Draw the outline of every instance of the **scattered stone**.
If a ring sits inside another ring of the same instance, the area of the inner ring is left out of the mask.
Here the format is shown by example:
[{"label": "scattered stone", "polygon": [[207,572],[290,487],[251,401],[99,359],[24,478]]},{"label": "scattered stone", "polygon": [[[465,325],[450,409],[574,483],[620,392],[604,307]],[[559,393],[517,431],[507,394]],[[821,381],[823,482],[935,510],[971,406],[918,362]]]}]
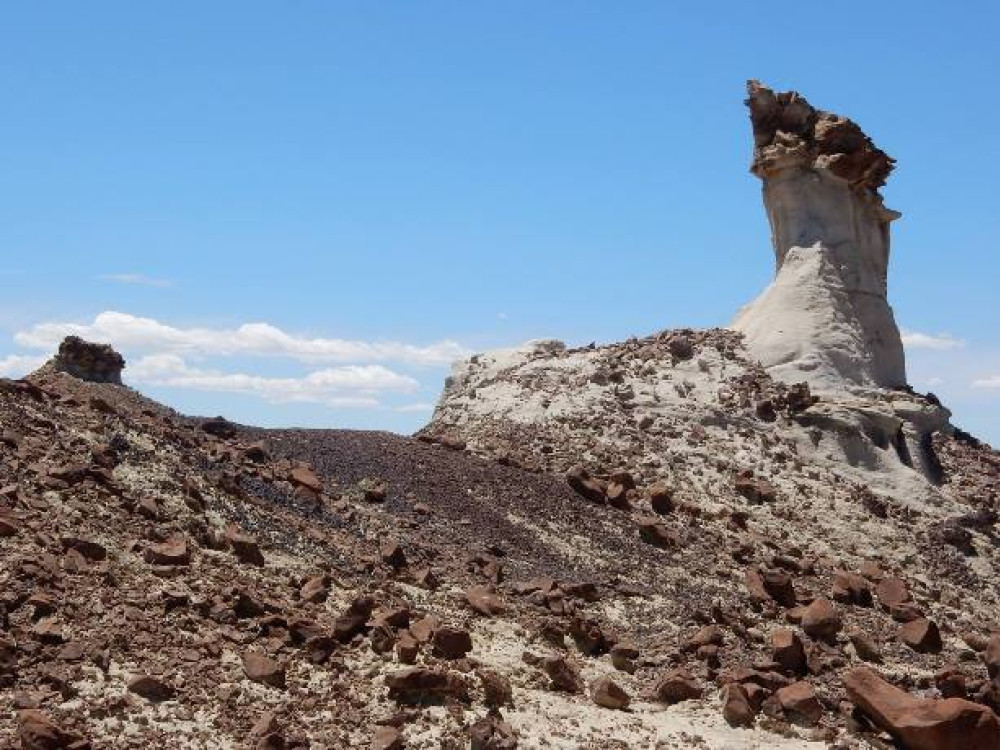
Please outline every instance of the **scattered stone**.
[{"label": "scattered stone", "polygon": [[18,712],[18,735],[21,745],[21,750],[60,750],[64,748],[70,748],[79,741],[78,737],[64,730],[43,712],[36,709],[25,709]]},{"label": "scattered stone", "polygon": [[772,633],[771,638],[773,660],[778,663],[783,671],[790,674],[800,675],[806,673],[806,654],[802,641],[794,631],[786,628],[780,628]]},{"label": "scattered stone", "polygon": [[738,683],[730,683],[723,690],[723,715],[728,725],[736,727],[749,727],[753,725],[756,713],[744,686]]},{"label": "scattered stone", "polygon": [[301,588],[299,594],[302,601],[313,603],[322,603],[328,598],[329,594],[330,577],[324,574],[315,576],[307,580]]},{"label": "scattered stone", "polygon": [[225,540],[231,547],[236,557],[243,563],[260,567],[265,564],[264,557],[255,539],[241,530],[237,525],[231,524],[226,527],[224,534]]},{"label": "scattered stone", "polygon": [[501,614],[504,610],[504,605],[492,587],[488,586],[473,586],[466,591],[465,597],[468,604],[472,610],[481,615],[489,617]]},{"label": "scattered stone", "polygon": [[618,642],[613,645],[610,650],[610,654],[613,666],[619,670],[631,674],[636,671],[636,667],[635,660],[639,657],[640,653],[638,649],[632,643],[626,642]]},{"label": "scattered stone", "polygon": [[568,485],[576,492],[591,502],[601,504],[606,503],[606,483],[599,479],[590,476],[583,466],[575,466],[566,472],[565,478]]},{"label": "scattered stone", "polygon": [[598,705],[610,709],[623,710],[627,708],[629,704],[629,697],[623,689],[609,677],[603,676],[593,681],[591,685],[591,696],[593,701]]},{"label": "scattered stone", "polygon": [[876,595],[880,603],[887,608],[910,601],[910,595],[906,584],[902,579],[894,577],[886,577],[879,581],[876,587]]},{"label": "scattered stone", "polygon": [[469,730],[470,750],[514,750],[518,747],[517,736],[512,727],[495,711],[491,711],[486,715],[473,723]]},{"label": "scattered stone", "polygon": [[183,537],[178,535],[164,542],[150,545],[145,551],[145,558],[150,564],[168,566],[185,566],[190,563],[191,557],[186,541]]},{"label": "scattered stone", "polygon": [[380,547],[380,558],[382,562],[396,570],[400,569],[406,566],[407,560],[404,552],[399,543],[394,540],[389,540]]},{"label": "scattered stone", "polygon": [[983,651],[983,659],[988,671],[989,676],[992,678],[1000,677],[1000,633],[993,635]]},{"label": "scattered stone", "polygon": [[483,700],[488,707],[497,708],[513,705],[513,691],[510,679],[493,670],[483,669],[478,672],[484,696]]},{"label": "scattered stone", "polygon": [[541,667],[551,681],[551,689],[571,693],[579,693],[582,689],[582,681],[578,669],[563,656],[559,655],[553,655],[542,660]]},{"label": "scattered stone", "polygon": [[863,606],[871,606],[873,601],[871,587],[867,580],[859,574],[841,570],[835,572],[832,596],[834,600],[842,603]]},{"label": "scattered stone", "polygon": [[748,470],[737,474],[734,481],[734,487],[737,493],[753,504],[758,504],[774,502],[777,498],[776,490],[770,482],[754,477],[753,472]]},{"label": "scattered stone", "polygon": [[834,606],[827,598],[817,598],[802,613],[801,627],[806,634],[814,638],[824,640],[833,639],[842,627],[842,621]]},{"label": "scattered stone", "polygon": [[782,606],[791,608],[796,602],[793,580],[789,573],[780,569],[765,570],[761,578],[763,588],[769,597]]},{"label": "scattered stone", "polygon": [[922,653],[939,653],[943,647],[939,630],[934,622],[925,618],[919,618],[900,626],[899,633],[900,640],[915,651]]},{"label": "scattered stone", "polygon": [[293,468],[289,475],[292,482],[296,484],[304,487],[314,492],[318,493],[322,492],[323,488],[322,482],[311,468],[304,466],[298,466]]},{"label": "scattered stone", "polygon": [[823,713],[823,708],[812,685],[805,680],[801,680],[776,691],[775,695],[787,718],[791,721],[811,726],[818,723]]},{"label": "scattered stone", "polygon": [[848,633],[848,637],[855,650],[856,653],[862,660],[874,663],[880,663],[882,659],[880,650],[875,638],[857,630],[853,630]]},{"label": "scattered stone", "polygon": [[334,623],[334,637],[342,643],[348,642],[357,634],[363,632],[374,608],[374,603],[370,598],[362,597],[354,600],[346,611]]},{"label": "scattered stone", "polygon": [[173,698],[175,694],[174,690],[170,685],[160,678],[149,675],[142,675],[131,678],[127,684],[128,690],[152,702],[160,702],[169,700]]},{"label": "scattered stone", "polygon": [[372,737],[371,750],[402,750],[405,746],[401,731],[396,727],[388,725],[381,725],[376,727]]},{"label": "scattered stone", "polygon": [[390,696],[400,702],[414,702],[419,703],[439,701],[449,698],[465,702],[469,701],[469,692],[468,685],[462,677],[452,672],[424,667],[413,667],[386,675],[386,682]]},{"label": "scattered stone", "polygon": [[680,543],[678,534],[674,531],[655,518],[642,518],[638,522],[638,526],[640,538],[645,542],[654,546],[665,549],[678,547]]},{"label": "scattered stone", "polygon": [[242,660],[243,668],[248,680],[282,689],[285,687],[286,675],[285,667],[275,660],[259,652],[252,651],[244,653]]},{"label": "scattered stone", "polygon": [[432,640],[434,655],[445,659],[457,659],[463,657],[472,650],[473,646],[471,636],[467,630],[448,626],[441,626],[435,630]]},{"label": "scattered stone", "polygon": [[655,692],[658,700],[669,705],[684,701],[697,699],[702,696],[703,691],[693,676],[686,669],[678,668],[669,671],[660,677],[655,686]]}]

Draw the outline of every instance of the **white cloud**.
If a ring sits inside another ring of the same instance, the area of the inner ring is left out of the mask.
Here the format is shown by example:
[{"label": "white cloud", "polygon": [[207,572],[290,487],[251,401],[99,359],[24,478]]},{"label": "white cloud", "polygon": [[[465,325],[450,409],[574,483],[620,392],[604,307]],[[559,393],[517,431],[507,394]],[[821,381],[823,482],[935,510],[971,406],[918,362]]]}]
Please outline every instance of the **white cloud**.
[{"label": "white cloud", "polygon": [[151,319],[113,311],[100,312],[90,324],[56,323],[42,323],[15,334],[14,339],[16,343],[27,348],[53,350],[66,335],[76,335],[89,340],[109,343],[121,350],[129,351],[219,356],[247,355],[284,357],[306,362],[369,362],[394,361],[417,365],[446,365],[471,353],[455,341],[446,340],[423,346],[390,341],[367,341],[303,337],[290,334],[268,323],[246,323],[234,329],[195,328],[179,328]]},{"label": "white cloud", "polygon": [[924,383],[928,386],[936,386],[941,385],[945,383],[944,379],[940,377],[933,376],[925,379]]},{"label": "white cloud", "polygon": [[42,357],[30,355],[17,355],[15,354],[0,358],[0,377],[20,378],[41,366],[46,361],[46,357]]},{"label": "white cloud", "polygon": [[136,285],[158,287],[168,287],[172,285],[171,280],[158,278],[150,277],[140,273],[118,273],[114,274],[106,274],[98,276],[99,279],[116,283],[128,285]]},{"label": "white cloud", "polygon": [[253,395],[274,403],[305,402],[344,407],[378,407],[378,394],[385,392],[411,393],[420,386],[415,379],[395,372],[381,365],[351,365],[314,371],[300,377],[268,377],[192,367],[176,354],[156,354],[143,357],[125,369],[126,381],[138,385],[165,386],[207,391]]},{"label": "white cloud", "polygon": [[965,347],[966,342],[946,333],[930,334],[914,331],[909,331],[904,329],[901,333],[903,345],[909,349],[925,349],[941,351]]},{"label": "white cloud", "polygon": [[433,411],[435,405],[423,402],[407,404],[395,408],[394,411],[404,413],[412,413]]},{"label": "white cloud", "polygon": [[986,389],[1000,389],[1000,375],[994,375],[988,377],[975,380],[972,383],[972,387]]}]

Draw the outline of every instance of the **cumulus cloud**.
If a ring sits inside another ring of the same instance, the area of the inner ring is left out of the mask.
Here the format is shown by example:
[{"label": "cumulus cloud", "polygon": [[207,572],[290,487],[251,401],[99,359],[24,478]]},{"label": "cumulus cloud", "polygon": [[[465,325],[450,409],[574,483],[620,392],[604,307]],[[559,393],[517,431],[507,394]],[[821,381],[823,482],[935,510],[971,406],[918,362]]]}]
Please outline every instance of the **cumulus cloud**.
[{"label": "cumulus cloud", "polygon": [[127,285],[135,285],[157,287],[168,287],[172,285],[171,281],[167,279],[155,278],[139,273],[116,273],[114,274],[104,274],[97,277],[102,280]]},{"label": "cumulus cloud", "polygon": [[126,378],[131,384],[177,387],[204,391],[225,392],[256,396],[273,403],[317,403],[341,407],[378,407],[378,394],[385,392],[409,393],[415,391],[420,385],[415,379],[395,372],[381,365],[351,365],[317,370],[300,377],[267,377],[243,373],[223,372],[191,366],[179,355],[166,353],[144,356],[125,370]]},{"label": "cumulus cloud", "polygon": [[0,358],[0,377],[19,378],[38,368],[45,362],[46,358],[44,357],[29,355],[18,355],[14,354]]},{"label": "cumulus cloud", "polygon": [[454,341],[446,340],[423,346],[391,341],[367,341],[321,338],[309,338],[288,333],[268,323],[247,323],[232,329],[199,327],[178,328],[153,319],[112,311],[101,312],[90,324],[42,323],[15,334],[14,339],[16,343],[27,348],[53,350],[66,335],[75,335],[91,340],[108,343],[125,351],[168,353],[213,356],[251,355],[289,358],[304,362],[376,362],[393,361],[420,366],[441,366],[468,355],[469,351]]},{"label": "cumulus cloud", "polygon": [[972,387],[984,389],[995,389],[1000,390],[1000,375],[995,375],[975,380],[972,383]]},{"label": "cumulus cloud", "polygon": [[946,333],[930,334],[904,329],[901,333],[903,345],[909,349],[922,349],[942,351],[964,347],[966,342]]}]

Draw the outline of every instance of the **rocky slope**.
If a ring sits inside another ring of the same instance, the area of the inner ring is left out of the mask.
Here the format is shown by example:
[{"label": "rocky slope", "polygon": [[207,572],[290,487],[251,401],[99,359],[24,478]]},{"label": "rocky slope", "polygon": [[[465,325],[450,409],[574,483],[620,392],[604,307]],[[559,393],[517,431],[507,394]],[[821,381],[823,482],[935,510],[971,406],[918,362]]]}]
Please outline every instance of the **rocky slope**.
[{"label": "rocky slope", "polygon": [[[939,695],[963,695],[962,713],[934,720],[952,734],[975,706],[997,705],[999,683],[988,678],[998,663],[995,512],[1000,456],[963,435],[936,436],[940,483],[934,511],[861,487],[849,473],[797,456],[798,439],[813,443],[813,397],[756,373],[697,424],[650,422],[624,392],[651,361],[673,361],[676,398],[692,398],[693,373],[746,366],[733,333],[675,334],[629,343],[609,359],[604,349],[561,354],[596,358],[587,388],[555,384],[548,410],[560,408],[557,394],[596,390],[622,408],[603,408],[603,425],[576,424],[557,434],[524,430],[502,455],[467,437],[467,446],[439,433],[419,440],[381,433],[252,430],[220,420],[188,420],[119,385],[85,381],[48,367],[26,381],[0,381],[0,606],[0,747],[594,747],[860,747],[880,743],[877,724],[896,731],[912,723],[916,706],[878,719],[878,690],[850,697],[852,668],[866,662],[937,709]],[[547,473],[580,458],[612,468],[605,478]],[[645,460],[627,448],[640,434],[648,441]],[[535,391],[556,372],[533,373]],[[927,399],[900,393],[910,410]],[[666,472],[648,461],[653,444]],[[873,725],[851,706],[866,705]]]}]

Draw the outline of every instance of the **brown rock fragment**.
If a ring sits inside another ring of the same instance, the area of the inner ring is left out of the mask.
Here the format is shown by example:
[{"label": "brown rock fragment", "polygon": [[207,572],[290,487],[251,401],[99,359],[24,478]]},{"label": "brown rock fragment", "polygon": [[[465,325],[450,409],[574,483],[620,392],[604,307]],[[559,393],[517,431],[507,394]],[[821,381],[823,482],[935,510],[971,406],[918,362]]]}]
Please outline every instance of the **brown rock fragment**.
[{"label": "brown rock fragment", "polygon": [[723,715],[728,724],[735,727],[749,727],[753,725],[756,714],[756,710],[751,703],[750,699],[744,686],[738,683],[731,683],[725,687],[723,694]]},{"label": "brown rock fragment", "polygon": [[235,556],[243,563],[260,567],[265,564],[264,557],[254,537],[246,533],[235,524],[231,524],[226,527],[224,534],[225,541],[230,545]]},{"label": "brown rock fragment", "polygon": [[286,675],[285,667],[275,660],[259,652],[251,651],[245,653],[242,658],[243,668],[246,675],[251,681],[283,689],[285,685]]},{"label": "brown rock fragment", "polygon": [[678,668],[669,671],[660,677],[655,686],[655,692],[658,700],[669,705],[688,700],[699,699],[703,693],[702,689],[692,675],[686,669]]},{"label": "brown rock fragment", "polygon": [[383,563],[397,570],[406,566],[407,562],[406,556],[400,544],[394,540],[388,540],[381,545],[379,552],[380,558]]},{"label": "brown rock fragment", "polygon": [[494,710],[472,724],[469,731],[470,750],[515,750],[518,746],[517,737],[512,727],[504,721],[498,712]]},{"label": "brown rock fragment", "polygon": [[868,635],[857,630],[853,630],[848,633],[848,637],[858,656],[862,660],[874,663],[879,663],[882,659],[879,647],[874,637]]},{"label": "brown rock fragment", "polygon": [[504,605],[492,587],[486,586],[472,586],[466,592],[465,597],[468,604],[472,610],[481,615],[486,616],[492,616],[500,614],[504,611]]},{"label": "brown rock fragment", "polygon": [[812,685],[804,679],[777,690],[775,695],[787,718],[791,721],[807,725],[815,725],[822,716],[823,708]]},{"label": "brown rock fragment", "polygon": [[391,697],[401,702],[422,702],[442,700],[446,698],[451,698],[465,702],[469,699],[468,685],[460,675],[451,672],[424,667],[412,667],[387,675],[386,682]]},{"label": "brown rock fragment", "polygon": [[899,630],[900,640],[915,651],[923,653],[939,653],[943,647],[938,627],[934,622],[925,618],[919,618],[901,626]]},{"label": "brown rock fragment", "polygon": [[448,626],[441,626],[434,633],[432,641],[434,655],[446,659],[459,659],[471,651],[473,646],[471,636],[467,630]]},{"label": "brown rock fragment", "polygon": [[134,693],[152,702],[159,702],[169,700],[174,697],[175,691],[170,685],[160,678],[150,675],[140,675],[130,679],[127,685],[129,691]]},{"label": "brown rock fragment", "polygon": [[78,737],[64,730],[43,712],[36,709],[25,709],[18,712],[18,735],[21,745],[21,750],[60,750],[64,748],[69,748],[75,743],[79,741]]},{"label": "brown rock fragment", "polygon": [[990,677],[993,678],[1000,676],[1000,633],[993,635],[987,645],[983,654],[983,659]]},{"label": "brown rock fragment", "polygon": [[564,657],[560,655],[552,655],[542,660],[541,667],[550,680],[552,689],[576,694],[582,690],[582,682],[578,669]]},{"label": "brown rock fragment", "polygon": [[786,628],[780,628],[772,633],[771,638],[773,660],[778,663],[783,671],[787,673],[800,675],[806,672],[806,653],[801,639],[793,630]]},{"label": "brown rock fragment", "polygon": [[804,632],[814,638],[828,640],[834,637],[842,627],[842,622],[834,606],[827,598],[817,598],[802,613],[801,625]]},{"label": "brown rock fragment", "polygon": [[989,708],[958,698],[939,700],[919,698],[891,685],[869,668],[861,667],[850,671],[843,679],[848,697],[873,722],[898,740],[909,750],[1000,750],[1000,720]]},{"label": "brown rock fragment", "polygon": [[186,541],[182,536],[177,535],[164,542],[150,545],[145,551],[145,560],[153,565],[174,566],[184,566],[190,564],[191,556]]},{"label": "brown rock fragment", "polygon": [[680,541],[677,533],[653,517],[639,519],[637,523],[640,537],[643,541],[649,544],[663,549],[672,548],[679,546]]},{"label": "brown rock fragment", "polygon": [[396,727],[388,725],[381,725],[376,727],[372,737],[371,746],[371,750],[402,750],[405,746],[401,731]]},{"label": "brown rock fragment", "polygon": [[876,595],[879,601],[884,607],[889,608],[894,605],[900,604],[910,601],[910,594],[905,582],[901,579],[896,577],[886,577],[878,582],[876,589]]},{"label": "brown rock fragment", "polygon": [[628,707],[629,703],[629,696],[623,689],[608,676],[602,676],[593,681],[590,687],[592,700],[598,705],[609,709],[622,710]]}]

